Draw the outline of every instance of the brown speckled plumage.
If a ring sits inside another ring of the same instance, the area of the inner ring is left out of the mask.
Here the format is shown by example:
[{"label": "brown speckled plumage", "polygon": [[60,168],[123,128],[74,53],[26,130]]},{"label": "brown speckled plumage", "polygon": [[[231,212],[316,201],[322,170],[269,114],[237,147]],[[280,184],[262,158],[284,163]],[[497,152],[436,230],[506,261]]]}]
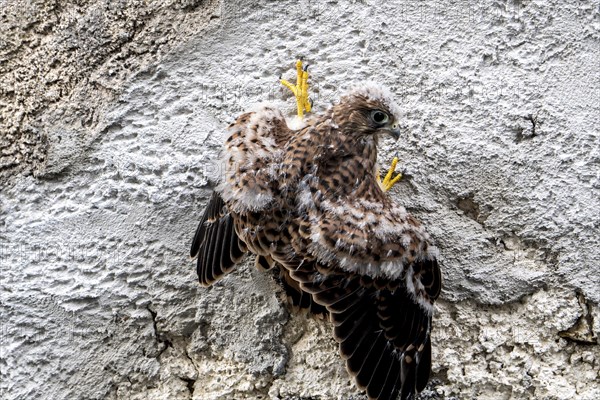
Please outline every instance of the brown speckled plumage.
[{"label": "brown speckled plumage", "polygon": [[431,365],[430,329],[433,304],[441,290],[441,275],[436,259],[436,250],[422,226],[383,191],[376,179],[378,136],[397,131],[398,111],[389,93],[381,87],[369,85],[352,90],[324,114],[313,118],[297,132],[289,129],[282,114],[269,106],[240,116],[232,126],[223,152],[224,174],[203,216],[192,245],[192,256],[198,255],[197,269],[200,282],[207,286],[232,270],[246,250],[255,254],[257,268],[277,270],[277,278],[293,305],[319,315],[328,315],[334,326],[334,334],[349,372],[371,399],[410,399],[427,384]]}]

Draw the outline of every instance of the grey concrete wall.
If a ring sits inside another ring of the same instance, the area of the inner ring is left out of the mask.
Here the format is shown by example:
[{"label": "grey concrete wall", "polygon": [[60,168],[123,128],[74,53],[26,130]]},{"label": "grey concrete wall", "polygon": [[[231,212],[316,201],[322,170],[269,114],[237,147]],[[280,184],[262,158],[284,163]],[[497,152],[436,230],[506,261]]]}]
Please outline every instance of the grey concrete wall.
[{"label": "grey concrete wall", "polygon": [[317,111],[326,107],[345,86],[368,78],[390,85],[403,109],[405,134],[398,143],[385,142],[379,155],[385,164],[396,154],[410,175],[390,193],[427,225],[440,249],[446,287],[435,311],[433,379],[422,398],[443,399],[599,399],[600,205],[600,19],[598,1],[390,1],[242,1],[0,1],[0,289],[0,394],[7,399],[362,399],[346,374],[327,323],[287,312],[270,277],[253,269],[250,262],[212,288],[199,288],[187,248],[210,190],[211,160],[215,160],[225,126],[238,114],[258,101],[270,100],[292,115],[294,102],[276,80],[280,74],[292,79],[294,59],[302,54],[311,65],[312,94]]}]

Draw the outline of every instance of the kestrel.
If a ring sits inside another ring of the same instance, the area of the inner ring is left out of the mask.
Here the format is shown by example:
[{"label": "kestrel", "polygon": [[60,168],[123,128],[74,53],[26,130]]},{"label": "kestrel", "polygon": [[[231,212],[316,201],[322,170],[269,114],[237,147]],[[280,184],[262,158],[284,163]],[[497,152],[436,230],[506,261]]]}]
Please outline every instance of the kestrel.
[{"label": "kestrel", "polygon": [[278,279],[294,305],[328,317],[333,325],[333,334],[348,370],[358,386],[372,399],[413,399],[427,384],[431,367],[431,347],[430,336],[433,306],[441,290],[441,273],[436,259],[437,251],[422,225],[387,195],[378,180],[377,143],[383,135],[399,136],[400,111],[388,89],[376,84],[363,84],[350,90],[323,114],[309,118],[301,129],[290,130],[282,113],[269,105],[242,115],[231,125],[222,155],[223,174],[205,210],[192,243],[191,256],[197,258],[197,271],[200,283],[209,286],[232,270],[249,252],[255,255],[257,267],[278,271]]}]

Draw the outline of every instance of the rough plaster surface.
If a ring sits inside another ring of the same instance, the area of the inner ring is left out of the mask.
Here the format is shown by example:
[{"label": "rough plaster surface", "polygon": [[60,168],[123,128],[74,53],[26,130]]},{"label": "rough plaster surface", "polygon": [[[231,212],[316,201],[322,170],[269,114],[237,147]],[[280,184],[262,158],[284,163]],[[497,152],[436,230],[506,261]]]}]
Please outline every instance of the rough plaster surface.
[{"label": "rough plaster surface", "polygon": [[390,85],[403,107],[405,135],[397,144],[385,142],[380,154],[384,163],[397,154],[409,174],[390,194],[426,223],[440,248],[446,286],[434,317],[434,377],[422,399],[600,399],[599,373],[600,231],[600,21],[598,1],[392,2],[357,1],[299,2],[104,1],[66,1],[34,2],[13,0],[0,2],[0,176],[2,185],[0,231],[0,394],[6,399],[362,399],[345,372],[327,323],[288,312],[271,278],[247,264],[209,290],[198,286],[187,246],[207,198],[224,127],[250,104],[269,99],[291,114],[295,107],[275,79],[281,74],[292,79],[293,59],[301,53],[312,65],[313,99],[318,110],[327,106],[348,83],[370,78]]}]

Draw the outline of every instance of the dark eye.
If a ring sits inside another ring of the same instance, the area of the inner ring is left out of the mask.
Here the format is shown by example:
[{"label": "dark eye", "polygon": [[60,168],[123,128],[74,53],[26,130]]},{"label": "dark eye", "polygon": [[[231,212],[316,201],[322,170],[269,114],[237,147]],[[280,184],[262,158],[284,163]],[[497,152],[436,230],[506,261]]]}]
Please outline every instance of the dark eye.
[{"label": "dark eye", "polygon": [[379,110],[375,110],[371,112],[371,119],[377,124],[382,125],[388,122],[389,118],[389,116],[384,112]]}]

